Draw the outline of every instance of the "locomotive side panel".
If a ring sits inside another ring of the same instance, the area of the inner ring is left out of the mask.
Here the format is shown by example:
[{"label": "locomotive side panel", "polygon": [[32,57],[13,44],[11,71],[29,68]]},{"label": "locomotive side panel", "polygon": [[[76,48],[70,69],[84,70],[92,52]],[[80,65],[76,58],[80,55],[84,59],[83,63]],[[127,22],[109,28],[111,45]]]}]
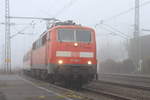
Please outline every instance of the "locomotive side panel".
[{"label": "locomotive side panel", "polygon": [[30,70],[31,68],[31,51],[27,52],[27,53],[23,58],[23,69],[26,70]]},{"label": "locomotive side panel", "polygon": [[37,40],[37,41],[33,43],[32,54],[32,60],[31,58],[32,62],[32,69],[46,69],[46,62],[47,58],[46,54],[47,48],[46,44],[47,40],[47,34],[46,33],[41,37]]},{"label": "locomotive side panel", "polygon": [[47,47],[43,46],[42,47],[37,49],[33,51],[32,52],[32,69],[46,69],[46,65],[45,62],[46,58],[45,54],[46,48]]}]

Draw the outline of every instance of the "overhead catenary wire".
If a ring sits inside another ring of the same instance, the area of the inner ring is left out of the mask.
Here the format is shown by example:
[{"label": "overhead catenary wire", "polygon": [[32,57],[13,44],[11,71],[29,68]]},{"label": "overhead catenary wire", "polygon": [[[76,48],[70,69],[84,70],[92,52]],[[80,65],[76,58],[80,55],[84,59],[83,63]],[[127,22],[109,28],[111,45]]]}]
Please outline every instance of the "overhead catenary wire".
[{"label": "overhead catenary wire", "polygon": [[126,40],[130,39],[128,38],[130,37],[127,37],[119,33],[112,31],[112,30],[105,27],[100,27],[103,29],[109,32],[112,32],[108,34],[115,36],[118,36]]},{"label": "overhead catenary wire", "polygon": [[[23,29],[19,30],[15,29],[17,28],[12,28],[18,31],[19,32],[15,33],[16,35],[15,36],[18,34],[22,33],[23,35],[23,31],[24,31],[30,27],[31,24],[33,27],[37,24],[32,20],[29,24],[26,24],[26,25]],[[15,26],[19,24],[14,23],[11,25],[15,25]],[[13,36],[14,38],[14,33],[11,37]],[[22,25],[24,24],[20,24],[18,25]]]},{"label": "overhead catenary wire", "polygon": [[[99,25],[104,25],[112,29],[117,32],[118,32],[122,35],[127,36],[125,37],[129,37],[129,36],[115,28],[107,24],[104,23],[112,20],[125,14],[126,14],[135,9],[135,7],[131,7],[133,8],[129,8],[129,9],[122,12],[111,17],[107,19],[101,20],[99,23],[95,24],[95,28],[96,27]],[[141,6],[138,7],[142,7],[146,5],[150,4],[150,0],[148,1],[147,1],[139,5]]]},{"label": "overhead catenary wire", "polygon": [[[123,38],[127,38],[126,39],[131,37],[126,34],[127,33],[122,32],[116,28],[111,26],[107,24],[102,23],[100,24],[104,27],[99,27],[102,28],[108,31],[112,30],[113,30],[113,33],[115,32],[117,36],[118,35]],[[97,27],[96,25],[95,28]],[[106,27],[107,27],[107,28],[106,29]],[[108,30],[108,28],[109,28],[109,29]],[[112,31],[111,31],[111,32],[112,32]]]},{"label": "overhead catenary wire", "polygon": [[[70,2],[65,5],[64,6],[61,10],[56,13],[53,18],[42,18],[43,20],[48,20],[46,21],[50,20],[54,19],[52,20],[58,20],[54,18],[56,17],[65,11],[65,9],[66,9],[72,6],[77,0],[70,0]],[[16,17],[10,16],[10,18],[19,19],[36,19],[34,20],[38,19],[37,20],[41,19],[41,18],[31,17]],[[30,25],[32,22],[34,21],[30,22]],[[27,28],[26,27],[26,29],[27,29]]]},{"label": "overhead catenary wire", "polygon": [[102,24],[105,25],[107,27],[108,27],[113,30],[117,32],[126,37],[129,37],[127,34],[122,32],[116,28],[113,27],[107,24]]},{"label": "overhead catenary wire", "polygon": [[[42,18],[44,20],[48,20],[46,21],[53,19],[54,20],[58,20],[54,18],[56,17],[65,11],[65,9],[66,9],[72,6],[77,0],[72,0],[67,4],[59,11],[55,14],[53,18]],[[41,19],[41,18],[29,17],[16,17],[10,16],[10,18],[19,19],[37,19],[37,20]],[[31,21],[30,25],[32,23]]]},{"label": "overhead catenary wire", "polygon": [[55,17],[59,16],[61,14],[67,9],[69,8],[77,2],[77,0],[70,0],[70,2],[63,6],[64,7],[60,9],[54,16]]},{"label": "overhead catenary wire", "polygon": [[[117,14],[113,16],[103,20],[105,22],[107,22],[112,20],[123,15],[128,13],[134,10],[135,8],[136,7],[131,7],[133,8],[130,8]],[[141,4],[140,3],[140,7],[146,6],[146,5],[150,4],[150,0],[149,0],[145,2]]]},{"label": "overhead catenary wire", "polygon": [[[27,34],[22,32],[24,31],[30,27],[29,25],[20,30],[17,30],[15,27],[14,30],[15,28],[18,32],[12,35],[11,34],[11,38],[12,38],[18,35],[19,34],[26,35],[24,34],[29,35],[33,35],[35,33],[29,33]],[[32,25],[31,23],[30,25]]]}]

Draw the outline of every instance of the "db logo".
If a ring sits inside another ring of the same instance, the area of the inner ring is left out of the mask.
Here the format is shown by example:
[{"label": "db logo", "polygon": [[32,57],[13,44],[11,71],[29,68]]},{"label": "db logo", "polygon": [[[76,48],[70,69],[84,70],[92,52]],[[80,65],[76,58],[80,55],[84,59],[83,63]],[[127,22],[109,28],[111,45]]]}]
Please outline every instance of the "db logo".
[{"label": "db logo", "polygon": [[79,57],[79,53],[77,52],[72,52],[72,57]]},{"label": "db logo", "polygon": [[72,59],[69,61],[78,62],[81,60],[79,59]]}]

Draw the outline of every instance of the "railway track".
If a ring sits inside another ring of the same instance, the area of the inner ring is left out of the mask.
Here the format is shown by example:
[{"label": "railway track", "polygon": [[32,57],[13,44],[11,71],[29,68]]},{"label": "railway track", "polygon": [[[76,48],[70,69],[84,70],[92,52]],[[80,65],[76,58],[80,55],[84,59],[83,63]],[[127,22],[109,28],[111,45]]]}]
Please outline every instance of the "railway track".
[{"label": "railway track", "polygon": [[150,100],[150,77],[146,76],[147,77],[142,76],[138,76],[132,75],[133,76],[128,75],[124,75],[110,74],[105,74],[100,77],[100,80],[96,81],[93,82],[84,87],[84,89],[85,89],[92,92],[106,94],[106,95],[110,95],[114,97],[119,97],[123,99],[132,100]]},{"label": "railway track", "polygon": [[126,84],[134,86],[139,87],[146,89],[149,89],[150,87],[150,76],[138,75],[134,75],[120,74],[100,74],[99,76],[99,80],[104,81],[118,83],[122,84]]},{"label": "railway track", "polygon": [[[127,84],[126,84],[104,81],[98,80],[100,81],[95,81],[83,87],[84,88],[80,90],[82,91],[77,91],[64,88],[63,86],[50,84],[48,82],[44,82],[49,85],[43,85],[44,87],[52,89],[58,92],[60,92],[64,94],[64,96],[67,96],[73,98],[77,98],[81,100],[150,100],[150,92],[148,88],[147,89],[140,86],[138,87]],[[34,79],[35,82],[40,83],[36,81],[40,81]]]}]

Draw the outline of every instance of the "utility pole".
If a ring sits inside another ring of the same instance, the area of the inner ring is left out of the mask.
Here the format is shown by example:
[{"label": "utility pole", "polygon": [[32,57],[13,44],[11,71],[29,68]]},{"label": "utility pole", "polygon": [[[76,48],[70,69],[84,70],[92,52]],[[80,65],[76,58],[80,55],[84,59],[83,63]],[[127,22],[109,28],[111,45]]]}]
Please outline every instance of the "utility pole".
[{"label": "utility pole", "polygon": [[31,17],[11,17],[9,13],[9,0],[5,0],[5,23],[0,23],[1,24],[5,24],[5,67],[4,71],[7,72],[11,72],[11,38],[12,38],[17,35],[19,34],[23,34],[24,33],[20,33],[20,32],[11,36],[10,31],[10,25],[13,23],[10,23],[10,19],[31,19],[29,20],[33,19],[40,20],[44,20],[46,23],[46,28],[49,29],[51,22],[49,21],[60,21],[54,18],[45,18]]},{"label": "utility pole", "polygon": [[9,7],[9,0],[5,0],[5,71],[7,72],[11,72],[11,47],[10,47],[11,45],[10,42],[11,44],[10,39],[10,23],[9,14],[10,16]]},{"label": "utility pole", "polygon": [[140,4],[140,0],[135,0],[135,18],[134,31],[134,35],[135,49],[135,61],[137,68],[138,71],[141,70],[141,66],[140,61],[141,63],[141,59],[140,55],[141,57],[140,48],[140,34],[139,36],[140,32],[140,6],[139,2]]},{"label": "utility pole", "polygon": [[139,13],[140,13],[139,8],[139,0],[135,0],[135,25],[134,29],[135,27],[134,38],[140,37],[139,36],[139,29],[140,25],[139,27],[140,22]]}]

